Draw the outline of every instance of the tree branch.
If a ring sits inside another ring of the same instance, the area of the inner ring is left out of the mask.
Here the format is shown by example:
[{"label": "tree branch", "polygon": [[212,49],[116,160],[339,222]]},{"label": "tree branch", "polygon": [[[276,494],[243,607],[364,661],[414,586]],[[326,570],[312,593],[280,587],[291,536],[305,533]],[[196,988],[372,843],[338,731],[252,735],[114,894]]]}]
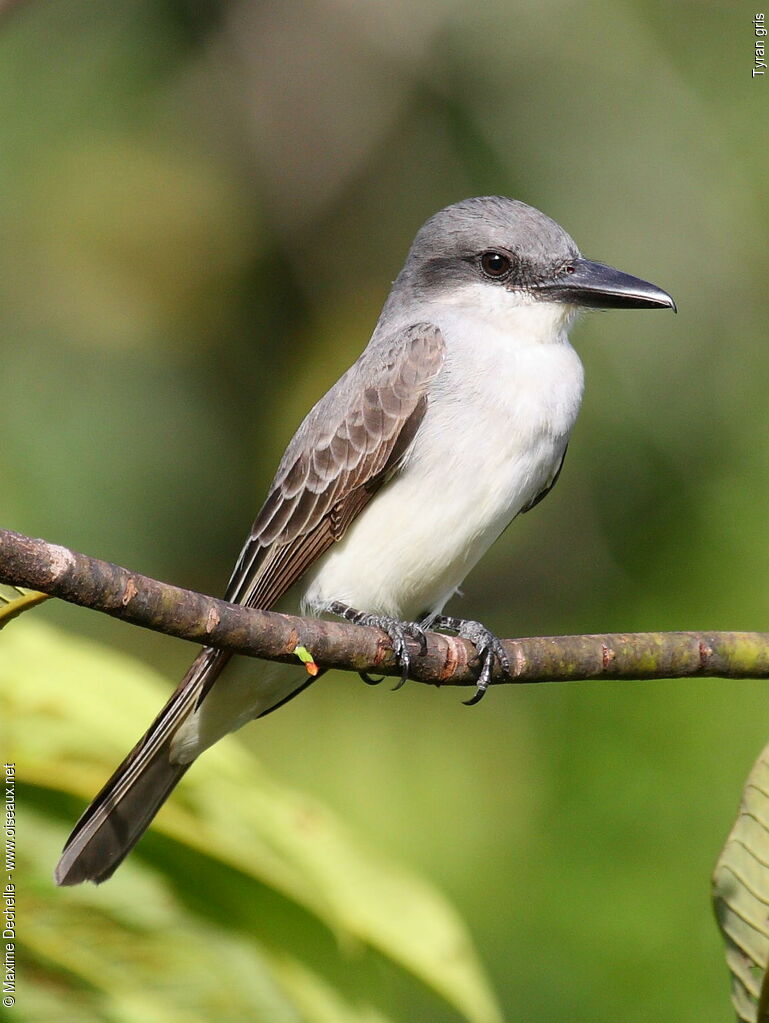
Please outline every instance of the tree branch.
[{"label": "tree branch", "polygon": [[[34,589],[59,598],[168,635],[272,661],[299,664],[295,647],[307,647],[319,667],[400,676],[388,637],[380,630],[341,622],[309,619],[246,608],[161,582],[54,544],[0,529],[0,582]],[[495,672],[494,683],[525,683],[597,679],[638,680],[680,677],[718,676],[732,678],[769,678],[769,633],[741,632],[674,632],[543,637],[503,641],[511,664],[511,677]],[[420,657],[417,643],[412,645],[412,680],[437,685],[465,686],[474,684],[477,671],[474,647],[465,640],[429,632],[427,653]]]}]

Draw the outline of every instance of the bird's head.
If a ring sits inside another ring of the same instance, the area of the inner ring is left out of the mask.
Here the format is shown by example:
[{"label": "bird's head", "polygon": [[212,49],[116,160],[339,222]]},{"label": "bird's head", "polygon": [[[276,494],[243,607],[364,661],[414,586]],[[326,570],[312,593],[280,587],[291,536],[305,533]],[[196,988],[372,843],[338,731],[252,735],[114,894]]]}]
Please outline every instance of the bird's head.
[{"label": "bird's head", "polygon": [[575,308],[676,308],[671,296],[653,284],[603,264],[585,259],[568,233],[545,214],[517,200],[495,196],[468,199],[444,208],[429,219],[418,232],[398,283],[423,299],[455,304],[492,306],[500,312],[507,308],[538,303],[560,304],[573,312]]}]

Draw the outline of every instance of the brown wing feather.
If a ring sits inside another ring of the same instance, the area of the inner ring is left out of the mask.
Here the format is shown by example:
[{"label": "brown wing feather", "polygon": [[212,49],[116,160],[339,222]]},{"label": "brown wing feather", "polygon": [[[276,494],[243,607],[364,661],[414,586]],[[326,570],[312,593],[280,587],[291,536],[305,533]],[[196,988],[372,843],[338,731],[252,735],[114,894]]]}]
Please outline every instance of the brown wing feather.
[{"label": "brown wing feather", "polygon": [[397,466],[415,437],[427,407],[427,387],[443,365],[444,345],[439,329],[429,324],[416,324],[362,357],[308,415],[287,450],[231,578],[225,599],[264,609],[272,605],[343,533]]}]

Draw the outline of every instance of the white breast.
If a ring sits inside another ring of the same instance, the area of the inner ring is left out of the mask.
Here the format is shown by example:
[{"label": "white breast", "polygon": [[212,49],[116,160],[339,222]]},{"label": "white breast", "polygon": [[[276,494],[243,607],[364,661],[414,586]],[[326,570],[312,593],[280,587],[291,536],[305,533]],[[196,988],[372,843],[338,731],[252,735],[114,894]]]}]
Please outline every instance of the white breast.
[{"label": "white breast", "polygon": [[500,329],[498,309],[469,315],[464,308],[447,309],[445,304],[423,316],[441,328],[447,345],[446,363],[429,394],[428,410],[408,458],[400,473],[376,495],[342,540],[321,559],[308,580],[303,606],[318,613],[336,599],[360,609],[409,619],[425,611],[439,611],[472,568],[517,513],[550,483],[561,462],[582,398],[583,368],[566,335],[570,312],[564,306],[538,303],[505,310],[504,329]]}]

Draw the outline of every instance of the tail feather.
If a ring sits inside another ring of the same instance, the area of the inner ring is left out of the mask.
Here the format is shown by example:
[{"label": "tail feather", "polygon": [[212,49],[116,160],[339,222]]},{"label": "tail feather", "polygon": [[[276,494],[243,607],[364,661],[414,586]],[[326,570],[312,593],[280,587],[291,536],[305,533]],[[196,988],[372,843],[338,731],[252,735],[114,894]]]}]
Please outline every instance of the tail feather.
[{"label": "tail feather", "polygon": [[100,804],[104,812],[99,818],[77,824],[63,851],[54,875],[57,885],[68,886],[90,881],[98,884],[108,879],[142,836],[163,803],[190,765],[172,765],[169,760],[170,743],[166,743],[143,765],[141,773],[118,802],[113,802],[109,795]]},{"label": "tail feather", "polygon": [[190,764],[171,763],[170,752],[173,737],[182,721],[197,707],[228,661],[229,653],[206,648],[200,654],[152,725],[103,787],[77,823],[65,846],[55,872],[57,885],[73,885],[88,880],[99,883],[108,879],[140,838],[165,800],[188,768]]}]

